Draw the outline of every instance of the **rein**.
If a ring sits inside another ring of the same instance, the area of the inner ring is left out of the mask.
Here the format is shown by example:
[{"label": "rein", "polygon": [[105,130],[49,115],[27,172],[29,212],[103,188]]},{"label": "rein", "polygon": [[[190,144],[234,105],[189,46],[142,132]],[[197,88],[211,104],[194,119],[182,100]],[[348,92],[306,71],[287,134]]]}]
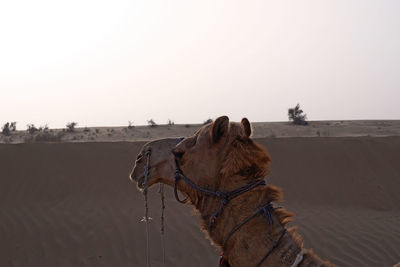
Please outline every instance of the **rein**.
[{"label": "rein", "polygon": [[145,215],[142,221],[145,221],[146,225],[146,266],[148,267],[150,266],[149,257],[149,221],[150,219],[148,215],[148,200],[147,196],[148,190],[147,186],[149,171],[150,160],[151,150],[149,150],[145,152],[146,158],[146,164],[144,170],[144,181],[145,187],[143,192],[145,203]]}]

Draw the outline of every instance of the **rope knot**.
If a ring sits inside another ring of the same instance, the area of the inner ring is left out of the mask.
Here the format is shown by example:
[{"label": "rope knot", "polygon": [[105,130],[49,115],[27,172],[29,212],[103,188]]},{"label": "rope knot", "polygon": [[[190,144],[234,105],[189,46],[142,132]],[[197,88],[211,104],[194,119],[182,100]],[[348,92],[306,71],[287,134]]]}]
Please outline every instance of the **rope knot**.
[{"label": "rope knot", "polygon": [[216,191],[215,194],[216,192],[216,197],[217,195],[220,199],[221,197],[221,203],[222,205],[226,205],[229,201],[229,196],[226,192],[220,191]]},{"label": "rope knot", "polygon": [[177,168],[176,170],[175,168],[174,175],[174,176],[176,180],[181,178],[181,170]]}]

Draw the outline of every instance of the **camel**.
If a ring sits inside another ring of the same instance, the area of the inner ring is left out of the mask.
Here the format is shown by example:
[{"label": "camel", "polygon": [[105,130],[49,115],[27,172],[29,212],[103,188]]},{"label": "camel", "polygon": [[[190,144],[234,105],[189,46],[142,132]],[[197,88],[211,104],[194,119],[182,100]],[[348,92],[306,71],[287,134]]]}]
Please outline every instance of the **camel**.
[{"label": "camel", "polygon": [[[141,189],[160,183],[174,187],[177,200],[194,206],[201,216],[201,227],[213,244],[222,251],[220,266],[242,267],[251,266],[337,266],[327,261],[323,261],[310,249],[304,249],[302,237],[297,233],[295,227],[286,229],[286,224],[291,221],[294,214],[280,207],[273,207],[272,203],[281,200],[283,195],[280,189],[272,185],[266,185],[263,179],[268,174],[271,158],[265,148],[255,142],[251,137],[252,130],[249,121],[244,117],[240,123],[230,122],[228,117],[222,116],[213,122],[203,126],[192,136],[182,139],[163,139],[147,143],[139,154],[129,178]],[[146,182],[144,174],[147,165],[149,171]],[[185,196],[186,200],[180,200],[177,191]]]}]

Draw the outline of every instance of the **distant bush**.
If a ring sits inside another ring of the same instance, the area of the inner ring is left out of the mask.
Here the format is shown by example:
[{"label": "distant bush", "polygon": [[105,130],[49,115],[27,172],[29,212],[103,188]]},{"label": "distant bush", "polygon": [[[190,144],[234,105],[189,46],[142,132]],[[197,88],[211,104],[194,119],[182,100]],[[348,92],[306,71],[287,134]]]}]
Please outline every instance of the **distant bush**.
[{"label": "distant bush", "polygon": [[7,122],[2,126],[2,130],[1,133],[6,136],[9,136],[10,134],[10,132],[12,132],[16,131],[16,122]]},{"label": "distant bush", "polygon": [[288,117],[290,122],[291,120],[294,124],[299,125],[308,125],[308,122],[305,120],[307,119],[306,114],[303,114],[303,110],[301,109],[299,104],[298,104],[293,108],[289,108],[288,111]]},{"label": "distant bush", "polygon": [[33,134],[39,130],[33,125],[35,124],[28,124],[27,126],[27,130],[29,134]]},{"label": "distant bush", "polygon": [[174,125],[174,121],[173,121],[170,119],[168,119],[168,123],[167,123],[169,126]]},{"label": "distant bush", "polygon": [[208,119],[202,123],[204,124],[202,125],[205,125],[213,122],[214,121],[210,118]]},{"label": "distant bush", "polygon": [[39,132],[45,132],[49,131],[49,128],[47,124],[43,125],[45,126],[41,126],[38,128]]},{"label": "distant bush", "polygon": [[151,119],[147,121],[149,126],[152,127],[156,127],[157,126],[156,122],[152,119]]},{"label": "distant bush", "polygon": [[67,132],[74,132],[75,130],[75,128],[78,124],[75,122],[71,122],[66,124],[67,130]]},{"label": "distant bush", "polygon": [[2,126],[2,134],[6,136],[9,136],[10,134],[10,123],[8,122],[6,123]]},{"label": "distant bush", "polygon": [[128,122],[128,129],[133,129],[134,127],[133,122],[129,121]]},{"label": "distant bush", "polygon": [[83,130],[83,132],[88,133],[90,132],[90,129],[87,127],[86,126]]},{"label": "distant bush", "polygon": [[11,122],[10,125],[9,129],[10,127],[10,131],[16,131],[16,122]]}]

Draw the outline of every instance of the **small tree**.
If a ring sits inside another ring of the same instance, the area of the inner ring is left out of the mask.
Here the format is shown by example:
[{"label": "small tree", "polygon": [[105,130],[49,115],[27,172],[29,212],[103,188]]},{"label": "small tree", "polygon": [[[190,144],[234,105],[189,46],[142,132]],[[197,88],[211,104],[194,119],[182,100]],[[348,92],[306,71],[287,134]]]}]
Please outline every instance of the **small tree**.
[{"label": "small tree", "polygon": [[173,121],[170,119],[168,119],[168,125],[171,125],[169,126],[174,125],[174,121]]},{"label": "small tree", "polygon": [[294,124],[299,125],[308,125],[308,122],[306,121],[307,117],[306,114],[303,114],[303,110],[301,109],[299,104],[298,104],[293,108],[289,108],[288,111],[288,115],[289,121],[293,121]]},{"label": "small tree", "polygon": [[128,122],[128,129],[133,129],[134,127],[133,122],[129,121]]},{"label": "small tree", "polygon": [[153,127],[157,126],[156,122],[152,119],[151,119],[147,121],[149,126],[152,127]]},{"label": "small tree", "polygon": [[4,124],[2,128],[2,134],[6,136],[10,135],[10,123],[8,122]]},{"label": "small tree", "polygon": [[77,124],[76,122],[71,122],[66,124],[67,130],[67,132],[74,132],[75,130],[75,126],[76,128]]}]

